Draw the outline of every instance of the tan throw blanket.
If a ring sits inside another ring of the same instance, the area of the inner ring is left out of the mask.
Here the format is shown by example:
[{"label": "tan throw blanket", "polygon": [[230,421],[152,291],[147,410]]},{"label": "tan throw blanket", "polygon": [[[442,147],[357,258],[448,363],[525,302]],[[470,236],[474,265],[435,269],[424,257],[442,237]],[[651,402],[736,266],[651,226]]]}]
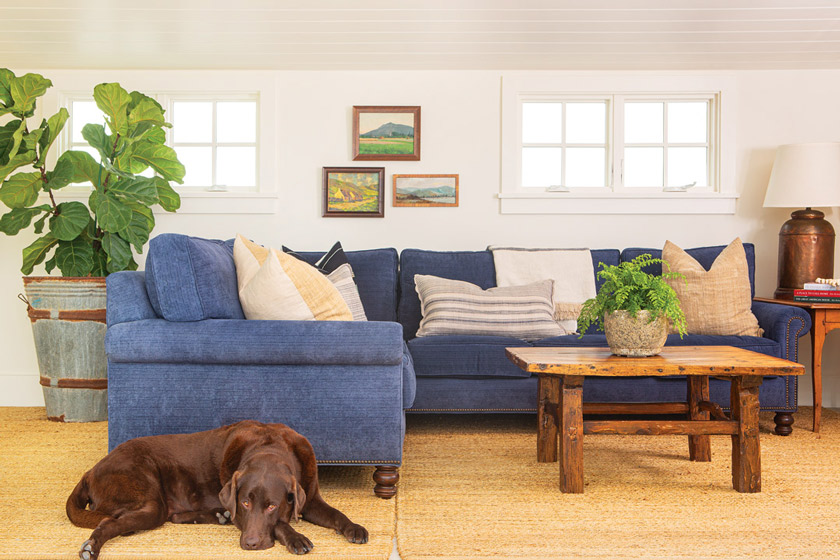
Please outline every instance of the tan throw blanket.
[{"label": "tan throw blanket", "polygon": [[492,246],[487,248],[493,253],[495,265],[497,286],[501,287],[528,284],[547,279],[554,280],[553,300],[555,308],[555,319],[567,333],[574,333],[577,329],[577,321],[583,302],[596,296],[594,271],[590,249],[536,249]]}]

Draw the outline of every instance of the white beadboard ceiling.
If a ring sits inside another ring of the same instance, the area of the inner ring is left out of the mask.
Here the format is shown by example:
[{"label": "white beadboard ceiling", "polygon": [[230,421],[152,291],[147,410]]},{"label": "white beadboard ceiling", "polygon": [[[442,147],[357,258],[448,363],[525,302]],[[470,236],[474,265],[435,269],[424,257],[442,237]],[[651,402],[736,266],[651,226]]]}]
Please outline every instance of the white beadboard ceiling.
[{"label": "white beadboard ceiling", "polygon": [[840,0],[430,0],[409,2],[397,0],[0,0],[0,66],[19,68],[210,69],[450,69],[545,69],[549,70],[742,69],[840,68]]}]

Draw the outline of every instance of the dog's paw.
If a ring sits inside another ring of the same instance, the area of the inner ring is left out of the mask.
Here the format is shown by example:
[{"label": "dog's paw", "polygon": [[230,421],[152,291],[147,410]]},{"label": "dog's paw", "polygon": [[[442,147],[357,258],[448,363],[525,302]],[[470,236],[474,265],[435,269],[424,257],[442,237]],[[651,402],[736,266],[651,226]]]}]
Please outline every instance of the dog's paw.
[{"label": "dog's paw", "polygon": [[219,524],[224,525],[228,523],[230,523],[230,515],[231,515],[229,511],[224,511],[224,513],[220,512],[216,512],[216,516],[218,520]]},{"label": "dog's paw", "polygon": [[287,538],[286,547],[289,552],[300,555],[310,552],[315,547],[307,537],[299,533],[297,533]]},{"label": "dog's paw", "polygon": [[363,526],[353,523],[351,523],[345,527],[341,533],[349,542],[357,544],[364,544],[368,542],[369,536],[368,531]]},{"label": "dog's paw", "polygon": [[98,550],[94,550],[94,541],[88,538],[82,545],[79,551],[79,558],[82,560],[95,560],[98,556]]}]

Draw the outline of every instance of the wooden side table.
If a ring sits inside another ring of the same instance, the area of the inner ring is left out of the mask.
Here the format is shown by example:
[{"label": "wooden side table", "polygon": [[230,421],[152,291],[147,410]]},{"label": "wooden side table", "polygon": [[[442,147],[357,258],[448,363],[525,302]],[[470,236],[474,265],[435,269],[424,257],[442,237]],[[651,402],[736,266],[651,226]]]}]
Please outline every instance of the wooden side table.
[{"label": "wooden side table", "polygon": [[840,327],[840,303],[822,303],[800,302],[791,300],[755,297],[756,301],[789,305],[806,309],[809,313],[812,321],[811,333],[812,361],[812,377],[814,412],[813,416],[814,432],[819,433],[822,405],[822,385],[821,376],[823,348],[827,332]]}]

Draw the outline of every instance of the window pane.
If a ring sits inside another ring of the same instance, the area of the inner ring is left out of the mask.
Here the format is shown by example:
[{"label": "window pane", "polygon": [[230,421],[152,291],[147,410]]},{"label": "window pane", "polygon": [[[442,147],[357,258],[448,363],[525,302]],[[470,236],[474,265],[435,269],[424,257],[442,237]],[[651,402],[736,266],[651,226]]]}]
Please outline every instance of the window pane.
[{"label": "window pane", "polygon": [[565,185],[571,187],[605,187],[605,148],[567,148],[566,157],[566,170]]},{"label": "window pane", "polygon": [[624,172],[624,184],[628,187],[639,187],[662,186],[663,182],[663,148],[634,148],[630,147],[625,149]]},{"label": "window pane", "polygon": [[178,143],[204,142],[209,143],[213,140],[212,131],[212,102],[173,102],[173,142]]},{"label": "window pane", "polygon": [[606,133],[606,103],[566,103],[566,143],[581,143],[604,144]]},{"label": "window pane", "polygon": [[562,143],[562,103],[522,103],[522,121],[523,143]]},{"label": "window pane", "polygon": [[[73,101],[71,105],[71,142],[76,143],[86,142],[82,135],[82,128],[87,124],[91,123],[101,125],[105,125],[105,118],[102,112],[99,110],[94,101]],[[106,128],[106,133],[111,131]],[[97,153],[97,161],[100,160]]]},{"label": "window pane", "polygon": [[561,166],[562,148],[524,148],[522,154],[522,186],[527,187],[547,187],[551,185],[557,185],[561,184]]},{"label": "window pane", "polygon": [[707,102],[673,102],[668,104],[668,143],[705,143],[707,138]]},{"label": "window pane", "polygon": [[246,142],[256,142],[256,102],[247,101],[245,102],[217,102],[217,141],[225,143]]},{"label": "window pane", "polygon": [[625,143],[663,143],[663,119],[664,103],[625,103]]},{"label": "window pane", "polygon": [[708,186],[707,163],[707,148],[694,148],[680,147],[680,148],[668,148],[668,186],[682,186],[694,183],[698,186]]},{"label": "window pane", "polygon": [[208,147],[182,147],[176,148],[178,158],[186,168],[186,174],[184,180],[184,186],[199,186],[208,187],[212,185],[212,148]]},{"label": "window pane", "polygon": [[256,186],[256,149],[251,147],[217,147],[216,180],[217,184],[229,187],[251,187]]}]

